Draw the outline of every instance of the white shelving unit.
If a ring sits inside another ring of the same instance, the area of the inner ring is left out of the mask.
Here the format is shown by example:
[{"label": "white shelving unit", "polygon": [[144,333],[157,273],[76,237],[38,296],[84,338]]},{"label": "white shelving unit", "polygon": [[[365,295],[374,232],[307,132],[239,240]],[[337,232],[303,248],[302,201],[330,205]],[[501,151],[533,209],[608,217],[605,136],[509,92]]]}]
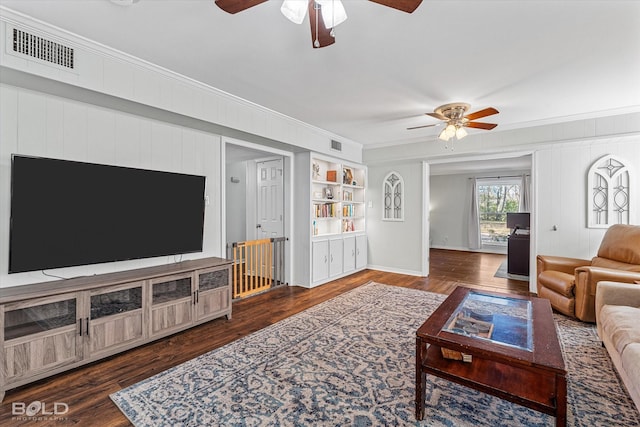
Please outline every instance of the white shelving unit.
[{"label": "white shelving unit", "polygon": [[365,194],[367,182],[367,168],[362,165],[344,162],[340,160],[312,153],[296,154],[296,182],[295,187],[296,197],[301,206],[305,199],[309,204],[309,222],[302,225],[302,220],[296,227],[296,239],[297,247],[302,249],[297,263],[299,272],[296,282],[304,286],[312,287],[359,270],[366,267],[366,215]]}]

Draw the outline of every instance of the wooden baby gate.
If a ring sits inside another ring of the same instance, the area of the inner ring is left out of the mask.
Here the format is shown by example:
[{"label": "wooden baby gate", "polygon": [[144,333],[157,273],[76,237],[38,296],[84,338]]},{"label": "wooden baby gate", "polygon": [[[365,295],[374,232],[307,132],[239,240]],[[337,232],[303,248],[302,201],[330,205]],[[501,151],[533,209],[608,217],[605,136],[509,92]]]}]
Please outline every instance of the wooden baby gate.
[{"label": "wooden baby gate", "polygon": [[285,283],[284,277],[285,243],[286,237],[277,237],[241,242],[234,242],[231,246],[233,258],[232,274],[233,286],[233,298],[243,298]]}]

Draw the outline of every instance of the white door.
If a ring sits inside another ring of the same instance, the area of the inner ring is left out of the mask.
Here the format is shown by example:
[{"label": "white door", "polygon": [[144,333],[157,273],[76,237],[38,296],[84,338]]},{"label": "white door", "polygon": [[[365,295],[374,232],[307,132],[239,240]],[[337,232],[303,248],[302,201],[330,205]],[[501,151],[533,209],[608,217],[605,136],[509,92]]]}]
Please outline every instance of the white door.
[{"label": "white door", "polygon": [[283,159],[256,162],[258,186],[257,187],[257,212],[256,239],[279,237],[284,236],[283,217],[284,210],[283,201]]}]

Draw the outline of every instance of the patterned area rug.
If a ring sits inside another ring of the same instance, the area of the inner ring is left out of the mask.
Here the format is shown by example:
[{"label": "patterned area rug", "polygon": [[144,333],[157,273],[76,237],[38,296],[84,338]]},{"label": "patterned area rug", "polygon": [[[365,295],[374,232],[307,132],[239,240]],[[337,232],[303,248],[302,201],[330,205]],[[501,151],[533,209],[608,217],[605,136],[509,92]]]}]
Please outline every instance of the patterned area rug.
[{"label": "patterned area rug", "polygon": [[[391,426],[408,425],[431,426],[555,426],[555,418],[428,375],[425,420],[417,424],[414,415],[415,331],[444,299],[443,295],[373,283],[369,283],[236,341],[113,394],[111,398],[135,426]],[[618,377],[592,326],[557,314],[556,321],[568,371],[568,425],[573,426],[640,426],[640,416]]]}]

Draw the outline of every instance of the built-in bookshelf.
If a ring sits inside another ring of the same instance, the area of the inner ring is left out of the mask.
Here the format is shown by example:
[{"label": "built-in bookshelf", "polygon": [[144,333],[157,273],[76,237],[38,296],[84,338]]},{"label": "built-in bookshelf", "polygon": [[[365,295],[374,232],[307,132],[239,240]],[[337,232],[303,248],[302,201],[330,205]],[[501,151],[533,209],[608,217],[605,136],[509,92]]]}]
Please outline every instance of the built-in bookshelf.
[{"label": "built-in bookshelf", "polygon": [[313,287],[366,268],[367,262],[366,212],[365,195],[367,180],[367,166],[352,163],[315,153],[297,153],[295,159],[295,181],[294,185],[297,204],[308,206],[308,222],[304,220],[296,223],[294,241],[301,254],[296,257],[297,269],[296,283],[306,287]]},{"label": "built-in bookshelf", "polygon": [[366,171],[364,167],[345,164],[325,158],[311,157],[311,192],[312,214],[311,232],[313,236],[326,236],[339,235],[343,233],[364,232],[365,228],[365,197]]}]

